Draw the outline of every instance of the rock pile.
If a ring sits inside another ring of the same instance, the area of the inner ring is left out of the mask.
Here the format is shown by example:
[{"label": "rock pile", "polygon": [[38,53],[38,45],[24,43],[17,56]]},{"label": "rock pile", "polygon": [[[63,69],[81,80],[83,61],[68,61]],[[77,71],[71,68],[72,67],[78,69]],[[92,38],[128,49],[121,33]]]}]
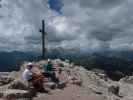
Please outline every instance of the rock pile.
[{"label": "rock pile", "polygon": [[119,96],[119,92],[120,88],[118,85],[112,85],[108,87],[108,92],[112,93],[118,96]]},{"label": "rock pile", "polygon": [[133,76],[127,76],[121,79],[120,78],[120,82],[126,83],[133,84]]},{"label": "rock pile", "polygon": [[23,99],[27,98],[28,99],[32,98],[32,94],[30,93],[33,93],[25,90],[12,89],[8,89],[4,91],[0,91],[1,96],[3,99],[10,100],[16,100],[22,98]]},{"label": "rock pile", "polygon": [[[52,91],[51,89],[57,89],[55,88],[61,89],[65,87],[67,87],[74,84],[74,86],[81,86],[81,89],[87,91],[88,95],[91,94],[95,94],[97,95],[106,97],[107,99],[104,100],[133,100],[133,76],[130,76],[122,78],[120,81],[114,81],[109,78],[108,77],[104,71],[94,70],[89,71],[85,69],[81,66],[74,66],[74,64],[70,64],[68,60],[64,61],[62,61],[58,59],[59,60],[54,60],[52,61],[53,63],[61,65],[61,67],[63,71],[62,77],[60,79],[61,81],[58,85],[50,81],[48,81],[44,83],[44,87],[48,88]],[[15,79],[10,76],[10,74],[5,74],[4,76],[0,75],[0,87],[6,86],[6,89],[1,89],[0,92],[0,98],[5,98],[8,100],[13,99],[11,100],[16,100],[19,98],[28,98],[30,99],[36,95],[36,91],[32,88],[29,88],[27,84],[19,79]],[[41,66],[45,63],[45,61],[41,61],[39,62],[34,62],[34,63],[40,71],[41,70],[42,70]],[[20,73],[23,70],[26,63],[22,66]],[[80,99],[81,98],[77,99],[80,100]],[[68,80],[67,78],[68,76]],[[37,73],[37,70],[36,71]]]},{"label": "rock pile", "polygon": [[0,86],[7,84],[13,81],[14,79],[12,77],[8,76],[1,75],[0,78]]},{"label": "rock pile", "polygon": [[15,89],[24,90],[28,90],[29,88],[27,84],[19,80],[15,80],[9,84],[8,88],[11,89]]}]

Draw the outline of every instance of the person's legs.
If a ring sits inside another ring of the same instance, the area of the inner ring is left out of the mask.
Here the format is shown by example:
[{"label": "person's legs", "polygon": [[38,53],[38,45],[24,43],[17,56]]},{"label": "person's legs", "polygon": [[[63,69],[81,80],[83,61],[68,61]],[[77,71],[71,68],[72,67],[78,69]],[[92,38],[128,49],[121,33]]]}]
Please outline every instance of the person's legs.
[{"label": "person's legs", "polygon": [[51,73],[47,73],[49,72],[42,74],[47,78],[52,78],[53,76],[53,74]]},{"label": "person's legs", "polygon": [[42,92],[49,92],[45,89],[44,84],[44,83],[42,79],[38,80],[33,82],[33,86],[37,91]]},{"label": "person's legs", "polygon": [[59,83],[59,80],[56,76],[54,72],[52,73],[51,74],[51,80],[56,83]]},{"label": "person's legs", "polygon": [[38,91],[43,91],[44,89],[43,82],[44,84],[44,76],[42,75],[34,75],[34,76],[30,81],[35,89]]},{"label": "person's legs", "polygon": [[50,73],[43,73],[43,74],[46,78],[50,78],[51,80],[52,81],[56,83],[60,82],[59,81],[57,77],[56,79],[56,76],[54,72]]}]

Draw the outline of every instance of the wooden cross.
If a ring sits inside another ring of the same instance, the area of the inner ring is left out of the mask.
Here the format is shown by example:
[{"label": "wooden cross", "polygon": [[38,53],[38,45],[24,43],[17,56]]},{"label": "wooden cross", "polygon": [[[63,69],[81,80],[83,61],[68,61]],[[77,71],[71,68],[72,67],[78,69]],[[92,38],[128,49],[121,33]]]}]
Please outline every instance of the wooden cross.
[{"label": "wooden cross", "polygon": [[42,37],[42,59],[45,59],[46,57],[46,38],[45,25],[45,20],[42,20],[42,29],[39,30],[40,33],[41,31]]}]

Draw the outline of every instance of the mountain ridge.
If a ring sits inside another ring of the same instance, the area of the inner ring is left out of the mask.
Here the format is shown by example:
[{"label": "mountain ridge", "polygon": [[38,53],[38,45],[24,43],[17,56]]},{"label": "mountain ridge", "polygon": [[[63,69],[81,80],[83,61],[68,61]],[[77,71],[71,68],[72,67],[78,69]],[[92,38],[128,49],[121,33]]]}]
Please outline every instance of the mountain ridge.
[{"label": "mountain ridge", "polygon": [[[47,53],[47,58],[49,58],[54,59],[59,58],[63,60],[68,59],[77,63],[85,66],[87,65],[89,61],[88,61],[89,59],[91,63],[96,62],[96,65],[100,66],[100,63],[105,62],[105,65],[101,67],[107,67],[106,64],[107,62],[112,68],[114,67],[115,69],[115,65],[117,67],[123,66],[122,67],[132,66],[133,55],[132,51],[103,51],[91,53],[87,52],[83,52],[75,51],[75,50],[71,52],[71,49],[70,51],[68,50],[53,49]],[[18,69],[20,64],[24,62],[22,61],[27,61],[40,60],[41,58],[40,53],[32,52],[19,52],[21,51],[5,52],[1,51],[0,54],[0,67],[1,71],[9,71],[16,70]],[[126,63],[126,66],[125,65]],[[112,66],[113,64],[113,67]]]}]

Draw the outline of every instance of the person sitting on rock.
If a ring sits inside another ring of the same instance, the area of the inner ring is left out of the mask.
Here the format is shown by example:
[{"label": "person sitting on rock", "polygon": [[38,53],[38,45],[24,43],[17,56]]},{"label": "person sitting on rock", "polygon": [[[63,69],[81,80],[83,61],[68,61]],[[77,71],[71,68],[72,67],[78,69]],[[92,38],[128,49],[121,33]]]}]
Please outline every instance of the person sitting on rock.
[{"label": "person sitting on rock", "polygon": [[31,79],[32,81],[32,78],[33,72],[31,71],[33,67],[33,64],[32,63],[28,63],[22,75],[24,81],[28,81],[28,83]]},{"label": "person sitting on rock", "polygon": [[57,75],[57,76],[60,82],[62,82],[66,83],[67,81],[67,76],[65,72],[66,71],[63,71],[60,67]]},{"label": "person sitting on rock", "polygon": [[51,60],[48,59],[48,63],[43,65],[44,73],[43,73],[45,77],[52,79],[51,80],[51,81],[56,82],[58,82],[58,78],[57,80],[54,70],[53,65],[51,61]]},{"label": "person sitting on rock", "polygon": [[57,86],[59,87],[57,88],[61,88],[60,89],[65,87],[68,81],[67,80],[67,76],[65,72],[66,71],[63,71],[60,67],[57,74],[57,77],[59,81]]},{"label": "person sitting on rock", "polygon": [[44,76],[42,75],[37,75],[36,73],[32,72],[33,64],[32,63],[28,63],[25,70],[24,71],[22,76],[24,81],[27,81],[30,87],[32,84],[33,87],[39,91],[45,91],[44,86],[43,88],[43,84]]}]

